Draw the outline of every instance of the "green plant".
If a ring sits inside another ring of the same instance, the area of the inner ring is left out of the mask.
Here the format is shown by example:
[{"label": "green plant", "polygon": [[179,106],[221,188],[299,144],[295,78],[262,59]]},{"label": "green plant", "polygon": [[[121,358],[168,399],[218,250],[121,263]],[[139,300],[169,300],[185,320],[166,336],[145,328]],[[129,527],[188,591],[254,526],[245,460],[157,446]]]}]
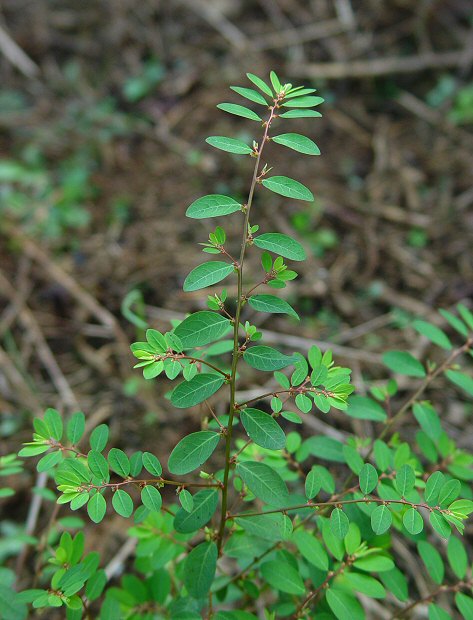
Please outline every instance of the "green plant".
[{"label": "green plant", "polygon": [[[170,382],[183,377],[168,397],[175,408],[203,407],[202,427],[183,437],[170,453],[165,474],[157,457],[148,451],[128,454],[117,448],[108,449],[109,428],[101,423],[84,442],[85,415],[77,411],[65,422],[54,408],[34,420],[34,437],[19,453],[25,457],[41,456],[36,469],[53,477],[60,494],[57,505],[68,504],[73,512],[84,508],[95,524],[105,519],[108,503],[121,517],[135,519],[128,536],[138,539],[134,564],[118,585],[107,586],[107,573],[100,569],[97,553],[83,554],[83,535],[62,534],[57,544],[41,546],[38,576],[39,589],[27,590],[8,602],[19,610],[8,618],[25,618],[27,601],[37,608],[65,606],[67,618],[212,618],[219,620],[271,618],[364,619],[364,601],[388,598],[394,617],[407,616],[418,604],[428,606],[429,620],[451,618],[436,598],[442,593],[455,594],[455,604],[465,619],[472,618],[473,597],[467,596],[473,585],[462,535],[466,518],[473,510],[473,454],[457,447],[443,428],[439,414],[425,396],[432,383],[443,378],[473,397],[473,381],[458,365],[473,346],[473,315],[464,305],[458,305],[458,315],[441,310],[442,317],[463,340],[455,349],[445,331],[426,321],[416,319],[411,327],[445,353],[443,361],[422,363],[406,351],[386,351],[383,364],[396,375],[410,376],[416,385],[411,395],[400,397],[396,380],[372,384],[370,396],[351,395],[350,370],[334,364],[331,353],[311,346],[307,355],[283,352],[260,343],[263,334],[245,316],[246,310],[299,317],[294,307],[265,289],[282,289],[298,275],[284,261],[304,261],[304,246],[283,233],[261,232],[253,220],[255,191],[262,188],[291,199],[313,202],[310,189],[289,177],[269,174],[271,169],[262,157],[271,142],[311,156],[320,154],[314,142],[301,134],[273,132],[276,121],[321,116],[313,108],[323,101],[313,90],[282,83],[272,71],[271,87],[255,75],[247,74],[256,89],[232,87],[235,92],[266,110],[264,118],[245,105],[221,103],[219,109],[261,124],[262,136],[250,145],[232,138],[213,136],[206,141],[216,148],[255,159],[247,203],[222,195],[208,195],[193,202],[187,210],[188,217],[199,219],[237,214],[243,219],[241,240],[236,257],[222,226],[217,226],[203,245],[203,252],[219,256],[194,268],[184,281],[184,291],[195,291],[214,285],[231,276],[236,278],[236,299],[231,301],[225,289],[207,297],[209,310],[195,312],[164,334],[148,328],[145,340],[131,347],[146,380],[164,374]],[[345,441],[295,430],[315,410],[331,423],[333,409],[370,424],[374,432],[347,436]],[[431,587],[428,594],[409,594],[410,574],[393,541],[400,538],[425,567]],[[270,387],[247,399],[238,397],[239,382],[255,370],[272,374]],[[262,275],[250,283],[244,271],[246,253],[261,250]],[[419,428],[409,444],[397,429],[412,416]],[[177,498],[169,503],[167,489],[175,490]],[[449,540],[439,553],[439,539]]]}]

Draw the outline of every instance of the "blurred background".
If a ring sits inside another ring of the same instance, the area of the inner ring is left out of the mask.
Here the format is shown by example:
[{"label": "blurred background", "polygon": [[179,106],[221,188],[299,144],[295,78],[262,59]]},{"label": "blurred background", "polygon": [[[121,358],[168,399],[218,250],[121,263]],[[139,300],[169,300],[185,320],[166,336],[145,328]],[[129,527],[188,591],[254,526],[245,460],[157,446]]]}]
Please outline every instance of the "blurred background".
[{"label": "blurred background", "polygon": [[[228,135],[249,140],[259,137],[259,125],[216,110],[217,102],[238,100],[229,85],[249,86],[247,70],[266,78],[273,68],[283,81],[315,87],[325,99],[322,118],[286,122],[284,130],[304,133],[317,141],[323,156],[306,158],[274,145],[265,153],[276,174],[285,174],[306,184],[317,198],[313,204],[297,203],[263,191],[257,197],[254,218],[264,232],[283,231],[303,242],[310,256],[284,294],[302,315],[301,324],[273,317],[258,324],[268,328],[267,341],[304,352],[312,339],[334,348],[338,362],[353,368],[356,386],[363,393],[366,381],[387,376],[380,365],[380,352],[389,348],[408,348],[421,355],[428,346],[408,326],[414,317],[428,318],[441,325],[435,308],[450,308],[460,301],[473,308],[473,78],[473,5],[467,0],[178,0],[58,1],[2,0],[0,18],[0,395],[2,455],[14,451],[31,436],[31,417],[51,405],[63,411],[84,410],[90,429],[104,421],[111,425],[115,446],[152,450],[165,459],[184,426],[198,428],[200,412],[177,412],[162,398],[171,385],[165,381],[145,382],[133,368],[128,343],[140,338],[147,324],[166,331],[170,320],[205,307],[205,294],[182,294],[182,283],[189,270],[204,259],[196,242],[206,241],[210,223],[185,219],[187,205],[205,193],[226,193],[243,198],[248,191],[252,160],[215,151],[203,141],[209,135]],[[21,527],[28,512],[32,472],[14,480],[19,493],[3,502],[11,518],[4,523],[0,560],[13,551],[16,519]],[[338,437],[358,423],[336,414],[330,421],[313,418],[304,432],[324,432]],[[436,396],[449,401],[448,416],[461,444],[466,405],[457,401],[452,387]],[[263,378],[242,376],[243,388],[252,391]],[[230,217],[224,222],[229,236],[236,231]],[[258,270],[257,254],[249,252],[249,262]]]}]

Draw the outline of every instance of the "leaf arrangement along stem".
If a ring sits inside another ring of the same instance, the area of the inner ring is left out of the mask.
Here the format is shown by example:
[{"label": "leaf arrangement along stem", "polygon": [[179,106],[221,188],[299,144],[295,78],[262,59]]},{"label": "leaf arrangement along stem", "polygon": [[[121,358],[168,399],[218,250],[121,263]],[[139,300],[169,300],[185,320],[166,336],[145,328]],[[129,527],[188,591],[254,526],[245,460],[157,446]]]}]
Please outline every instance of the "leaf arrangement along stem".
[{"label": "leaf arrangement along stem", "polygon": [[[170,405],[183,411],[200,406],[204,416],[200,428],[183,436],[170,452],[165,471],[154,453],[108,448],[109,428],[103,423],[92,431],[84,448],[85,415],[76,411],[66,422],[55,408],[34,419],[34,437],[20,452],[19,457],[40,457],[36,470],[52,475],[59,493],[49,530],[41,536],[41,562],[31,590],[15,601],[18,620],[26,618],[26,600],[35,609],[66,607],[68,620],[78,620],[98,611],[95,617],[146,620],[150,617],[228,620],[256,620],[263,612],[266,619],[325,617],[341,620],[365,620],[363,598],[384,599],[390,591],[404,607],[397,614],[401,618],[422,602],[429,606],[429,620],[447,620],[451,617],[433,600],[442,593],[451,593],[463,619],[473,619],[473,598],[465,593],[473,584],[466,547],[461,538],[467,518],[473,511],[473,454],[457,446],[442,427],[442,418],[425,396],[434,381],[442,380],[473,397],[473,380],[459,369],[473,346],[473,313],[461,303],[457,314],[440,309],[441,318],[463,339],[455,348],[446,332],[419,318],[409,326],[447,353],[439,363],[428,359],[425,365],[407,351],[387,351],[380,357],[387,370],[414,379],[413,391],[396,409],[397,383],[394,379],[372,382],[368,395],[352,395],[351,369],[336,365],[330,350],[323,352],[316,346],[290,354],[258,342],[265,336],[258,328],[258,313],[286,315],[296,324],[301,318],[289,302],[267,290],[285,288],[298,274],[284,262],[306,260],[303,244],[285,233],[261,232],[253,220],[258,187],[289,200],[313,202],[311,189],[289,177],[273,174],[263,157],[270,142],[305,155],[320,155],[319,147],[308,137],[294,132],[272,135],[278,121],[321,117],[315,107],[324,102],[315,89],[282,84],[272,71],[269,83],[250,73],[246,75],[255,88],[230,87],[240,96],[264,108],[264,115],[234,102],[218,104],[219,110],[260,124],[262,137],[250,145],[236,137],[212,136],[205,141],[216,149],[255,159],[246,202],[228,195],[210,194],[197,199],[187,208],[186,217],[199,220],[244,213],[238,251],[227,247],[226,231],[218,225],[202,245],[205,253],[221,258],[200,263],[184,278],[183,289],[187,293],[213,287],[231,276],[236,277],[236,300],[227,307],[226,288],[207,296],[207,309],[191,313],[165,333],[147,328],[144,341],[134,342],[130,348],[147,382],[163,374],[171,381],[183,378],[168,394]],[[134,520],[128,534],[137,538],[134,572],[106,587],[110,578],[94,552],[84,554],[85,536],[55,530],[63,503],[75,511],[85,510],[93,523],[100,524],[110,507],[121,517]],[[409,603],[408,579],[398,565],[393,537],[403,537],[436,586]],[[373,432],[339,439],[324,435],[312,435],[303,427],[308,415],[323,415],[330,425],[334,409],[346,415],[344,429],[350,428],[352,418],[369,421]],[[271,373],[274,389],[262,388],[259,395],[237,402],[237,380],[246,381],[245,371]],[[262,272],[245,277],[245,260],[248,249],[260,252]],[[446,569],[442,553],[457,581],[444,585]],[[0,462],[9,472],[17,466],[15,455]],[[408,441],[397,431],[401,420],[409,425]],[[255,325],[244,319],[247,306],[255,313]],[[441,554],[434,536],[449,540]],[[48,540],[59,540],[49,556]],[[173,489],[175,500],[163,506]]]}]

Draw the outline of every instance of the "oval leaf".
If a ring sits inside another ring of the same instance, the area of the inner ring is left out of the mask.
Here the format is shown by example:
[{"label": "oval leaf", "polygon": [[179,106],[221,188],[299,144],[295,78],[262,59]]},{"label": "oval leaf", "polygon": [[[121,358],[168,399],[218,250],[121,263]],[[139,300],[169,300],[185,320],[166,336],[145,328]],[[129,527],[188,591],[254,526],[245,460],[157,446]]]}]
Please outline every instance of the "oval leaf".
[{"label": "oval leaf", "polygon": [[176,474],[185,474],[195,470],[203,464],[212,454],[216,448],[220,438],[220,434],[210,431],[199,431],[188,435],[179,442],[172,451],[168,461],[168,468],[171,473]]},{"label": "oval leaf", "polygon": [[247,461],[237,464],[236,471],[253,494],[267,504],[278,506],[282,506],[288,498],[288,490],[285,483],[278,473],[268,465],[260,462]]},{"label": "oval leaf", "polygon": [[232,198],[224,195],[214,194],[210,194],[202,197],[193,202],[188,208],[186,212],[187,217],[195,219],[201,219],[220,216],[225,216],[241,210],[241,204],[236,201]]},{"label": "oval leaf", "polygon": [[293,356],[288,356],[271,347],[258,345],[251,347],[244,352],[243,357],[246,363],[253,368],[264,371],[275,371],[286,367],[294,363],[295,359]]},{"label": "oval leaf", "polygon": [[311,202],[315,199],[311,191],[305,186],[296,180],[283,176],[273,176],[262,180],[262,184],[267,188],[277,194],[290,198]]},{"label": "oval leaf", "polygon": [[280,233],[265,233],[253,239],[254,245],[262,249],[264,249],[289,259],[297,261],[302,261],[306,259],[305,250],[301,244],[287,235]]},{"label": "oval leaf", "polygon": [[279,450],[285,447],[286,439],[284,432],[274,418],[270,415],[260,410],[251,408],[241,411],[240,417],[242,424],[250,438],[258,445],[264,448],[272,450]]},{"label": "oval leaf", "polygon": [[130,517],[133,511],[133,502],[129,494],[124,491],[120,489],[113,494],[112,499],[112,505],[116,512],[121,516],[126,518]]},{"label": "oval leaf", "polygon": [[239,140],[223,136],[209,136],[205,141],[210,145],[221,150],[232,153],[237,154],[249,154],[253,152],[252,148],[243,142]]},{"label": "oval leaf", "polygon": [[375,534],[380,535],[387,531],[390,527],[392,523],[392,513],[386,505],[380,505],[375,508],[371,514],[371,525],[373,530]]},{"label": "oval leaf", "polygon": [[230,320],[214,312],[208,311],[201,311],[193,314],[186,318],[175,328],[174,333],[180,338],[183,348],[187,349],[206,345],[222,337],[228,330],[230,326]]},{"label": "oval leaf", "polygon": [[233,265],[227,263],[222,261],[209,261],[198,266],[191,271],[184,281],[183,290],[186,292],[196,291],[207,287],[217,283],[226,278],[234,269]]},{"label": "oval leaf", "polygon": [[288,563],[283,563],[276,560],[272,560],[261,565],[261,573],[264,579],[269,585],[277,590],[290,594],[299,595],[304,594],[305,590],[303,581],[297,570],[293,566]]},{"label": "oval leaf", "polygon": [[273,137],[272,141],[292,149],[298,152],[309,155],[320,155],[320,151],[317,145],[309,138],[300,134],[292,133],[285,133]]},{"label": "oval leaf", "polygon": [[267,102],[263,96],[255,90],[248,88],[231,86],[230,89],[237,93],[243,97],[253,102],[263,105],[268,106]]},{"label": "oval leaf", "polygon": [[156,487],[150,485],[146,485],[141,492],[141,500],[143,504],[148,510],[153,511],[159,512],[161,508],[162,503],[162,499],[161,495]]},{"label": "oval leaf", "polygon": [[228,113],[242,117],[252,120],[259,121],[263,120],[254,112],[250,109],[243,106],[237,104],[227,103],[222,103],[217,105],[217,109],[218,108]]},{"label": "oval leaf", "polygon": [[218,553],[216,544],[213,542],[203,542],[194,548],[187,557],[184,563],[184,583],[190,596],[197,598],[202,598],[206,596],[214,579],[216,570]]},{"label": "oval leaf", "polygon": [[254,295],[248,299],[248,304],[254,309],[260,312],[273,313],[278,313],[287,314],[296,318],[299,319],[298,315],[291,305],[284,300],[272,295],[260,294],[262,295]]},{"label": "oval leaf", "polygon": [[192,510],[188,511],[182,508],[177,511],[174,521],[174,528],[180,533],[190,533],[196,531],[210,521],[217,507],[219,494],[217,490],[202,490],[195,494],[193,498],[194,501]]},{"label": "oval leaf", "polygon": [[396,373],[403,375],[421,378],[426,376],[426,374],[422,364],[409,353],[402,351],[389,351],[383,354],[382,359],[383,363],[391,370]]},{"label": "oval leaf", "polygon": [[171,395],[171,403],[178,408],[187,408],[199,404],[217,392],[219,388],[223,385],[224,380],[220,375],[209,373],[202,373],[194,377],[188,381],[184,381],[175,388]]}]

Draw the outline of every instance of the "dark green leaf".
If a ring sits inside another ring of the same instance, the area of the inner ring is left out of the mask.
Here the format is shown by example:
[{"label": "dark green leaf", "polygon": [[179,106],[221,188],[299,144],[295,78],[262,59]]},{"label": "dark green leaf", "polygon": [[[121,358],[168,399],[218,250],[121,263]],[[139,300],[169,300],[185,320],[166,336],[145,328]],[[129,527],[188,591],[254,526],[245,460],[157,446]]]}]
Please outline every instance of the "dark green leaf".
[{"label": "dark green leaf", "polygon": [[350,572],[345,575],[345,580],[354,590],[372,598],[382,599],[386,597],[386,591],[383,585],[379,581],[372,577],[361,573]]},{"label": "dark green leaf", "polygon": [[194,496],[194,508],[189,512],[182,508],[177,511],[174,521],[174,528],[180,533],[189,533],[197,531],[201,527],[205,525],[212,517],[217,507],[219,495],[218,491],[213,489],[198,491]]},{"label": "dark green leaf", "polygon": [[320,155],[320,151],[317,145],[310,139],[302,135],[294,133],[287,133],[285,134],[281,134],[273,137],[272,141],[292,149],[298,152],[309,155]]},{"label": "dark green leaf", "polygon": [[320,570],[324,571],[328,570],[329,562],[327,554],[321,542],[313,535],[308,532],[298,529],[300,530],[295,531],[292,540],[296,545],[302,556],[310,563]]},{"label": "dark green leaf", "polygon": [[444,483],[439,492],[438,502],[440,506],[444,508],[449,506],[458,496],[461,490],[461,484],[459,480],[453,479]]},{"label": "dark green leaf", "polygon": [[267,504],[278,506],[283,506],[287,500],[289,495],[286,485],[278,473],[269,466],[261,462],[245,461],[237,464],[236,471],[253,494]]},{"label": "dark green leaf", "polygon": [[442,583],[444,576],[444,565],[440,554],[435,547],[426,541],[420,541],[417,546],[420,555],[425,565],[430,576],[434,582],[440,585]]},{"label": "dark green leaf", "polygon": [[304,584],[297,570],[291,565],[287,563],[283,563],[277,560],[272,560],[261,565],[260,570],[265,581],[272,587],[279,591],[300,596],[305,592]]},{"label": "dark green leaf", "polygon": [[348,518],[341,508],[335,508],[332,512],[330,518],[330,526],[333,533],[337,538],[341,540],[345,537],[348,532],[350,523]]},{"label": "dark green leaf", "polygon": [[205,139],[208,144],[214,147],[224,151],[236,154],[249,154],[253,152],[252,148],[240,140],[235,139],[222,136],[212,136]]},{"label": "dark green leaf", "polygon": [[459,387],[466,392],[469,396],[473,397],[473,378],[461,372],[452,370],[447,370],[445,373],[446,377],[454,384]]},{"label": "dark green leaf", "polygon": [[388,507],[388,506],[381,504],[375,508],[371,514],[371,525],[373,530],[375,534],[380,535],[387,531],[390,527],[392,523],[392,514]]},{"label": "dark green leaf", "polygon": [[179,501],[183,509],[187,512],[192,512],[194,506],[194,502],[193,497],[191,493],[185,489],[183,489],[179,494]]},{"label": "dark green leaf", "polygon": [[320,491],[322,484],[321,477],[318,470],[316,468],[312,468],[310,472],[307,475],[305,482],[305,494],[308,499],[313,499]]},{"label": "dark green leaf", "polygon": [[252,408],[248,408],[241,411],[240,418],[243,425],[249,437],[258,445],[264,448],[272,450],[279,450],[285,447],[286,439],[284,432],[274,418],[268,414],[260,410]]},{"label": "dark green leaf", "polygon": [[396,568],[393,568],[389,571],[383,572],[380,576],[382,581],[386,588],[388,590],[399,600],[402,602],[408,601],[408,587],[406,578],[400,570]]},{"label": "dark green leaf", "polygon": [[85,430],[85,416],[83,412],[79,411],[73,414],[67,425],[67,437],[72,444],[75,444],[79,442],[83,435]]},{"label": "dark green leaf", "polygon": [[376,469],[369,463],[365,463],[359,474],[359,478],[360,488],[363,494],[368,494],[372,492],[376,487],[378,483],[378,475]]},{"label": "dark green leaf", "polygon": [[463,541],[454,536],[451,536],[448,542],[447,551],[447,557],[452,570],[459,579],[464,579],[468,565],[468,558]]},{"label": "dark green leaf", "polygon": [[228,113],[242,117],[252,120],[258,121],[262,121],[259,115],[254,112],[250,109],[243,106],[237,104],[227,103],[222,103],[217,105],[217,109],[218,108]]},{"label": "dark green leaf", "polygon": [[435,441],[438,440],[442,432],[441,422],[437,413],[431,405],[427,402],[416,402],[413,406],[413,412],[416,419],[422,429],[430,439]]},{"label": "dark green leaf", "polygon": [[44,421],[47,425],[50,432],[51,437],[59,441],[61,440],[63,432],[63,424],[61,416],[57,410],[49,408],[45,412],[44,417]]},{"label": "dark green leaf", "polygon": [[91,449],[98,452],[102,452],[106,445],[108,440],[109,434],[109,427],[105,424],[101,424],[94,429],[91,434],[89,440]]},{"label": "dark green leaf", "polygon": [[437,505],[440,490],[444,484],[445,478],[444,474],[440,471],[435,471],[437,472],[432,473],[427,480],[424,495],[426,502],[431,506]]},{"label": "dark green leaf", "polygon": [[112,503],[113,507],[118,514],[126,518],[130,517],[133,511],[133,502],[129,494],[123,490],[119,489],[113,494],[112,499]]},{"label": "dark green leaf", "polygon": [[301,244],[287,235],[280,233],[266,233],[253,238],[253,243],[258,247],[269,251],[289,259],[297,261],[302,261],[306,259],[305,251]]},{"label": "dark green leaf", "polygon": [[257,311],[271,313],[280,313],[287,314],[296,318],[299,319],[299,317],[295,310],[284,300],[272,295],[263,294],[259,295],[253,295],[248,300],[248,304]]},{"label": "dark green leaf", "polygon": [[109,470],[109,465],[105,457],[101,453],[97,451],[91,450],[88,454],[87,460],[89,468],[93,475],[97,477],[98,479],[106,482],[110,479]]},{"label": "dark green leaf", "polygon": [[275,542],[289,539],[292,533],[292,523],[288,516],[279,513],[273,514],[265,514],[254,516],[234,519],[237,524],[250,534],[260,539],[268,541]]},{"label": "dark green leaf", "polygon": [[190,434],[183,438],[175,447],[171,453],[168,462],[168,468],[171,473],[176,474],[185,474],[195,470],[203,464],[212,454],[216,448],[220,438],[220,434],[210,431],[198,431]]},{"label": "dark green leaf", "polygon": [[187,349],[206,345],[222,337],[228,330],[230,326],[229,319],[214,312],[208,311],[201,311],[193,314],[185,319],[175,328],[174,333],[180,338],[183,348]]},{"label": "dark green leaf", "polygon": [[282,176],[273,176],[262,180],[262,184],[267,188],[277,194],[290,198],[311,202],[315,199],[311,191],[301,183],[288,177]]},{"label": "dark green leaf", "polygon": [[159,512],[161,508],[162,502],[162,498],[160,493],[157,488],[151,485],[147,485],[142,488],[141,494],[141,500],[143,504],[148,510],[153,511]]},{"label": "dark green leaf", "polygon": [[451,533],[451,527],[447,520],[443,516],[439,511],[434,510],[430,513],[429,518],[430,523],[435,531],[443,538],[449,539]]},{"label": "dark green leaf", "polygon": [[125,453],[121,450],[116,448],[112,448],[108,454],[108,461],[111,469],[116,473],[124,478],[126,478],[130,473],[130,463],[128,458]]},{"label": "dark green leaf", "polygon": [[184,381],[175,388],[171,395],[171,403],[178,408],[187,408],[198,404],[204,401],[217,392],[222,385],[224,381],[221,375],[208,373],[202,373],[194,377],[188,381]]},{"label": "dark green leaf", "polygon": [[195,598],[202,598],[206,596],[212,584],[215,575],[218,555],[217,547],[214,542],[203,542],[193,549],[187,557],[184,563],[184,583],[189,594]]},{"label": "dark green leaf", "polygon": [[409,464],[405,464],[396,472],[396,487],[402,497],[404,497],[408,494],[414,489],[416,477],[413,469]]},{"label": "dark green leaf", "polygon": [[419,513],[415,508],[410,508],[403,514],[403,522],[404,526],[408,532],[412,535],[416,535],[423,531],[424,523],[422,517]]},{"label": "dark green leaf", "polygon": [[246,363],[253,368],[264,371],[272,371],[284,368],[294,363],[295,359],[293,356],[288,356],[271,347],[265,346],[257,345],[249,348],[244,352],[243,357]]},{"label": "dark green leaf", "polygon": [[187,217],[195,219],[202,219],[220,216],[225,216],[241,210],[241,204],[236,201],[232,198],[224,195],[213,194],[211,195],[207,195],[196,200],[189,206],[186,212]]},{"label": "dark green leaf", "polygon": [[209,261],[198,266],[191,271],[184,281],[183,290],[186,292],[196,291],[210,286],[219,282],[225,278],[234,271],[233,265],[222,261]]},{"label": "dark green leaf", "polygon": [[156,456],[148,452],[144,452],[142,456],[143,467],[153,476],[160,477],[162,473],[162,467],[159,461]]}]

